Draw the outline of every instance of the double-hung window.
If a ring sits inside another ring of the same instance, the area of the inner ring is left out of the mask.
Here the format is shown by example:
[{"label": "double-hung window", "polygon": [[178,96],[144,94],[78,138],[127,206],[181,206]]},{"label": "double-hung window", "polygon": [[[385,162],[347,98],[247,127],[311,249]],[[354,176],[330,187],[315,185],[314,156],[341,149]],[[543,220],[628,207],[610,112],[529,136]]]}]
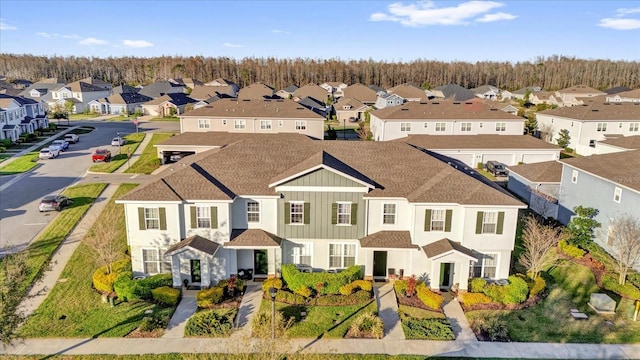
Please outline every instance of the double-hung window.
[{"label": "double-hung window", "polygon": [[196,220],[197,228],[211,228],[211,207],[209,206],[196,206]]},{"label": "double-hung window", "polygon": [[171,272],[171,262],[162,260],[162,250],[158,249],[143,249],[142,252],[143,269],[144,273],[148,274],[152,274],[165,273]]},{"label": "double-hung window", "polygon": [[383,204],[383,224],[388,225],[390,225],[395,224],[396,220],[396,204]]},{"label": "double-hung window", "polygon": [[435,131],[438,132],[442,132],[446,131],[446,123],[442,122],[437,122],[435,125]]},{"label": "double-hung window", "polygon": [[435,209],[431,211],[431,231],[444,231],[445,228],[446,210],[442,209]]},{"label": "double-hung window", "polygon": [[302,202],[291,202],[290,205],[290,224],[304,224],[304,203]]},{"label": "double-hung window", "polygon": [[351,223],[351,203],[337,203],[337,224],[343,224],[350,225]]},{"label": "double-hung window", "polygon": [[299,264],[312,265],[312,243],[295,243],[292,252],[292,260],[293,264],[301,265]]},{"label": "double-hung window", "polygon": [[159,209],[157,208],[144,208],[145,225],[146,229],[160,229],[160,220]]},{"label": "double-hung window", "polygon": [[270,120],[260,120],[260,130],[271,130],[272,128],[272,121]]},{"label": "double-hung window", "polygon": [[482,233],[485,234],[495,234],[497,231],[497,225],[498,217],[497,212],[485,212],[483,213],[482,224]]},{"label": "double-hung window", "polygon": [[502,132],[506,131],[506,123],[504,122],[497,122],[496,125],[496,131],[498,132]]},{"label": "double-hung window", "polygon": [[410,132],[411,130],[411,123],[409,122],[404,122],[400,123],[400,131],[405,132]]},{"label": "double-hung window", "polygon": [[622,189],[618,187],[615,187],[614,192],[614,196],[613,198],[614,202],[619,203],[620,203],[621,199],[622,191]]},{"label": "double-hung window", "polygon": [[296,130],[306,130],[307,126],[307,125],[306,121],[302,120],[298,120],[294,122],[296,123],[295,124]]},{"label": "double-hung window", "polygon": [[498,259],[498,254],[494,253],[482,253],[474,252],[474,256],[479,260],[476,262],[472,261],[470,265],[470,272],[469,276],[473,278],[481,277],[484,278],[495,278]]},{"label": "double-hung window", "polygon": [[198,119],[198,129],[209,129],[210,127],[210,119]]},{"label": "double-hung window", "polygon": [[355,264],[355,258],[356,248],[355,244],[329,244],[329,268],[342,268],[351,266]]},{"label": "double-hung window", "polygon": [[597,123],[597,132],[606,132],[607,130],[607,123]]},{"label": "double-hung window", "polygon": [[630,123],[629,126],[629,131],[632,132],[638,132],[640,128],[640,123],[636,122],[634,123]]},{"label": "double-hung window", "polygon": [[254,201],[249,201],[247,204],[247,221],[250,223],[259,223],[260,221],[260,205],[258,202]]},{"label": "double-hung window", "polygon": [[246,127],[246,120],[242,119],[237,119],[235,120],[234,121],[234,129],[240,130],[241,129],[245,129]]},{"label": "double-hung window", "polygon": [[471,123],[469,122],[462,122],[460,125],[460,131],[463,132],[470,132],[471,130]]}]

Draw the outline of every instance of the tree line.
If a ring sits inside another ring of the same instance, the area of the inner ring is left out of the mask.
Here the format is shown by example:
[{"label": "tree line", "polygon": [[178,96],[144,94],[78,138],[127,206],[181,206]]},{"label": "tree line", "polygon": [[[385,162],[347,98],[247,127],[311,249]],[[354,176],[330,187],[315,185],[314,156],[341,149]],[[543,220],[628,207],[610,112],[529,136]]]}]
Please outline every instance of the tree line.
[{"label": "tree line", "polygon": [[172,78],[193,78],[205,82],[218,78],[224,78],[235,82],[241,87],[260,81],[279,90],[293,84],[300,86],[310,83],[343,82],[349,85],[359,83],[379,86],[386,89],[404,83],[412,83],[428,89],[453,82],[468,89],[489,84],[511,91],[534,85],[552,91],[580,84],[603,90],[618,86],[640,88],[640,64],[634,61],[610,60],[589,60],[560,56],[540,57],[532,61],[515,63],[486,61],[472,63],[456,61],[417,60],[406,62],[390,62],[369,60],[263,58],[249,58],[237,59],[226,57],[181,56],[141,57],[113,57],[105,58],[20,55],[16,54],[0,54],[0,73],[10,79],[26,79],[34,81],[54,77],[70,81],[91,77],[103,80],[113,84],[144,85],[157,81]]}]

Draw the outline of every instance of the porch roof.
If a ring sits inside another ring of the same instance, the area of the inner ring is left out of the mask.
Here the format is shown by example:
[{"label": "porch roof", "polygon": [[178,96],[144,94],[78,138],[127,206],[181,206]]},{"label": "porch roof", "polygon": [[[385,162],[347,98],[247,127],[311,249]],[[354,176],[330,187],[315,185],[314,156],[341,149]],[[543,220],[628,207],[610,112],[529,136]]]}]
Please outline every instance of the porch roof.
[{"label": "porch roof", "polygon": [[4,125],[2,128],[2,130],[14,130],[16,129],[18,125],[14,124],[7,124],[9,125]]},{"label": "porch roof", "polygon": [[282,239],[275,235],[260,229],[233,229],[230,237],[230,241],[224,243],[224,248],[256,248],[275,247],[279,247]]},{"label": "porch roof", "polygon": [[364,237],[359,240],[362,248],[388,248],[411,249],[416,249],[419,247],[412,243],[410,233],[409,231],[380,231]]},{"label": "porch roof", "polygon": [[170,247],[165,253],[165,255],[172,255],[177,251],[186,247],[190,247],[210,255],[214,256],[220,246],[220,244],[205,238],[198,235],[193,235]]},{"label": "porch roof", "polygon": [[433,243],[428,244],[422,247],[423,250],[429,259],[441,256],[451,252],[456,252],[466,256],[470,258],[475,261],[479,260],[476,258],[471,250],[463,246],[459,242],[455,242],[447,238],[444,238]]}]

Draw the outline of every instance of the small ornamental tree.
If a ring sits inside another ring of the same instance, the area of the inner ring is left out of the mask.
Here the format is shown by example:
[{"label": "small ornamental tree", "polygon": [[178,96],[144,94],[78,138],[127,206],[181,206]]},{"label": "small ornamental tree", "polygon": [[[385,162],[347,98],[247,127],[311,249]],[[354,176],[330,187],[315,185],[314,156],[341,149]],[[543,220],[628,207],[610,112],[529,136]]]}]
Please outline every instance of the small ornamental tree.
[{"label": "small ornamental tree", "polygon": [[527,216],[524,221],[524,229],[522,234],[522,238],[524,250],[521,254],[518,260],[522,266],[526,268],[531,278],[535,279],[542,270],[556,262],[558,257],[557,252],[553,251],[557,245],[558,241],[562,240],[565,235],[559,229],[546,225],[541,224],[534,216]]},{"label": "small ornamental tree", "polygon": [[619,275],[618,284],[625,285],[627,274],[632,268],[640,264],[640,220],[630,215],[623,215],[612,221],[609,226],[607,244],[610,246],[612,254],[616,262],[616,269]]},{"label": "small ornamental tree", "polygon": [[593,238],[595,229],[601,227],[601,224],[593,218],[598,215],[598,210],[593,208],[578,206],[573,208],[574,214],[575,214],[567,225],[566,230],[567,238],[570,243],[585,248]]},{"label": "small ornamental tree", "polygon": [[557,142],[558,146],[563,147],[561,148],[566,148],[570,143],[571,138],[567,129],[561,129],[559,132]]}]

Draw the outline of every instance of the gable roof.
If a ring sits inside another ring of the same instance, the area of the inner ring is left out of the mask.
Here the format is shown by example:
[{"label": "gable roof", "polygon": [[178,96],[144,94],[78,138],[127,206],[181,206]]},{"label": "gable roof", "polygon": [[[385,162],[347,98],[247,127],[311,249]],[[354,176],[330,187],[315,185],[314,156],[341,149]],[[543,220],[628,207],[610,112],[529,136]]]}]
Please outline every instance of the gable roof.
[{"label": "gable roof", "polygon": [[588,156],[586,157],[569,158],[558,160],[562,163],[616,183],[640,192],[640,162],[640,150],[633,150],[621,152]]},{"label": "gable roof", "polygon": [[111,90],[112,94],[127,93],[138,93],[140,89],[124,84],[114,88]]},{"label": "gable roof", "polygon": [[351,98],[356,99],[364,103],[368,102],[371,103],[375,103],[376,99],[377,99],[377,95],[376,91],[362,84],[358,83],[359,84],[350,85],[343,89],[344,97],[348,97]]},{"label": "gable roof", "polygon": [[428,150],[439,149],[543,149],[556,150],[560,152],[561,148],[529,135],[504,135],[481,134],[472,136],[458,135],[410,135],[393,141],[402,141]]},{"label": "gable roof", "polygon": [[373,90],[377,93],[382,92],[386,93],[386,90],[383,88],[377,85],[372,84],[368,86],[368,87]]},{"label": "gable roof", "polygon": [[585,102],[581,105],[566,107],[561,107],[540,112],[538,114],[553,116],[557,116],[584,121],[600,121],[623,120],[640,120],[640,104],[628,102],[616,103],[604,102],[604,96],[583,101]]},{"label": "gable roof", "polygon": [[155,99],[153,99],[145,103],[144,105],[159,105],[167,101],[177,106],[181,106],[190,103],[194,103],[198,101],[191,98],[187,95],[183,93],[169,93]]},{"label": "gable roof", "polygon": [[381,231],[367,235],[359,240],[362,248],[384,248],[407,249],[416,249],[419,247],[412,243],[411,236],[409,231]]},{"label": "gable roof", "polygon": [[259,229],[233,229],[230,236],[230,241],[224,243],[224,248],[245,247],[249,247],[253,248],[260,247],[279,247],[282,240],[280,237],[266,231]]},{"label": "gable roof", "polygon": [[135,104],[148,102],[154,100],[147,96],[141,94],[135,93],[129,93],[123,92],[125,93],[117,93],[110,96],[106,98],[106,102],[113,104]]},{"label": "gable roof", "polygon": [[299,88],[293,92],[294,96],[299,98],[310,97],[315,99],[319,101],[323,101],[327,99],[328,94],[326,90],[318,85],[314,83],[310,83]]},{"label": "gable roof", "polygon": [[521,95],[525,95],[527,91],[534,93],[539,92],[544,90],[541,87],[537,86],[528,86],[517,90],[511,93]]},{"label": "gable roof", "polygon": [[457,252],[467,256],[477,261],[478,259],[476,258],[471,250],[463,246],[462,246],[460,242],[455,242],[447,238],[442,239],[437,241],[426,245],[422,247],[423,251],[424,251],[428,258],[433,258],[438,256],[443,255],[449,252]]},{"label": "gable roof", "polygon": [[112,84],[102,80],[90,77],[88,77],[83,79],[79,80],[79,82],[83,82],[93,86],[107,90],[109,90],[113,88]]},{"label": "gable roof", "polygon": [[[339,99],[338,100],[338,101],[333,104],[333,106],[336,112],[341,111],[352,111],[364,108],[368,108],[368,106],[364,104],[360,101],[359,100],[348,97],[343,97]],[[351,108],[346,110],[345,110],[343,106],[348,106]]]},{"label": "gable roof", "polygon": [[452,100],[457,101],[464,101],[472,99],[476,97],[473,92],[459,85],[455,84],[447,84],[431,89],[436,90],[441,93],[443,98]]},{"label": "gable roof", "polygon": [[74,92],[98,92],[107,91],[111,88],[106,88],[98,86],[82,81],[75,81],[64,86]]},{"label": "gable roof", "polygon": [[395,94],[401,97],[406,99],[413,98],[418,98],[422,101],[426,101],[427,97],[424,90],[412,84],[405,83],[394,87],[388,90],[388,94],[389,93]]},{"label": "gable roof", "polygon": [[616,86],[618,87],[613,87],[606,90],[604,92],[609,95],[614,95],[623,92],[633,90],[625,86]]},{"label": "gable roof", "polygon": [[279,98],[275,93],[274,88],[265,84],[261,82],[256,82],[245,87],[239,90],[238,95],[238,99],[270,99]]},{"label": "gable roof", "polygon": [[509,171],[515,173],[532,182],[539,183],[560,183],[562,175],[562,170],[563,164],[554,160],[553,161],[549,161],[527,164],[523,164],[515,166],[508,166]]},{"label": "gable roof", "polygon": [[372,111],[371,114],[383,120],[418,120],[441,119],[463,119],[466,121],[481,121],[489,119],[505,121],[513,121],[524,122],[524,119],[498,109],[484,103],[479,99],[474,96],[472,100],[461,102],[444,99],[427,101],[428,102],[407,102],[401,105]]},{"label": "gable roof", "polygon": [[167,81],[158,81],[143,87],[138,93],[153,98],[157,98],[174,90],[171,89],[179,88],[181,92],[184,91],[184,85],[182,85]]},{"label": "gable roof", "polygon": [[[254,133],[242,133],[220,132],[213,131],[209,132],[186,132],[172,136],[158,145],[186,145],[203,146],[220,147],[243,140],[260,140],[264,138],[264,134]],[[287,141],[291,142],[296,141],[313,141],[308,137],[298,133],[272,133],[274,134],[268,134],[274,138],[279,138],[283,141]]]},{"label": "gable roof", "polygon": [[[299,87],[297,85],[293,84],[288,86],[283,89],[282,90],[288,93],[293,94]],[[326,90],[325,91],[326,93]]]},{"label": "gable roof", "polygon": [[206,100],[213,97],[223,95],[221,94],[228,95],[233,94],[234,92],[230,85],[222,86],[211,86],[197,85],[190,91],[189,97],[198,100]]},{"label": "gable roof", "polygon": [[294,101],[289,99],[268,100],[260,99],[221,99],[209,105],[187,112],[182,116],[207,116],[218,117],[241,118],[249,117],[254,118],[262,118],[269,117],[281,119],[286,118],[292,118],[310,120],[324,121],[324,117],[317,114],[305,107],[298,104]]},{"label": "gable roof", "polygon": [[591,94],[595,93],[604,94],[602,95],[607,94],[601,91],[590,87],[585,85],[576,85],[564,89],[558,90],[557,93],[564,94],[573,94],[577,96],[581,95],[582,94]]},{"label": "gable roof", "polygon": [[618,96],[622,98],[631,98],[636,99],[640,98],[640,89],[633,89],[635,90],[630,90],[614,94],[614,96]]},{"label": "gable roof", "polygon": [[220,244],[205,238],[198,235],[193,235],[169,247],[165,253],[165,255],[170,255],[181,249],[189,247],[210,255],[213,256],[221,246]]},{"label": "gable roof", "polygon": [[605,140],[598,142],[604,144],[618,147],[626,149],[640,149],[640,135],[636,135],[634,136],[619,137]]}]

